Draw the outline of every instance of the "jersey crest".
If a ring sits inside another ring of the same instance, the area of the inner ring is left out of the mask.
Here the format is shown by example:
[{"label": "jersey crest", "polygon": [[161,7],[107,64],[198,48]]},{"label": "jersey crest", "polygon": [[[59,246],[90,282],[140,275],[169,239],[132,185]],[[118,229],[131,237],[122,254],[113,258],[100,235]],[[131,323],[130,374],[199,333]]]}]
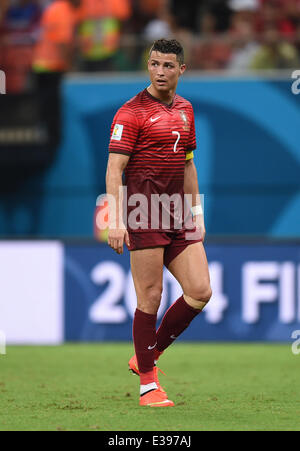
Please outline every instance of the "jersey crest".
[{"label": "jersey crest", "polygon": [[189,125],[187,117],[185,111],[181,110],[180,113],[182,119],[184,124],[183,127],[183,128],[185,131],[189,131],[190,128]]}]

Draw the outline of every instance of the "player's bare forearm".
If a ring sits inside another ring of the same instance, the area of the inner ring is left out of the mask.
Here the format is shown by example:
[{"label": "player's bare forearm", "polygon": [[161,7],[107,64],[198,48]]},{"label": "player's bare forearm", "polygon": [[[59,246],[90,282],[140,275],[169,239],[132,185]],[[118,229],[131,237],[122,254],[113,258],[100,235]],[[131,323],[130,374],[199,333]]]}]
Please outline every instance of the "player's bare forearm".
[{"label": "player's bare forearm", "polygon": [[196,226],[201,232],[202,237],[204,241],[206,230],[205,232],[204,216],[201,204],[200,198],[198,181],[197,172],[193,159],[191,159],[186,161],[185,167],[184,180],[184,193],[191,195],[191,205],[193,212],[193,220]]},{"label": "player's bare forearm", "polygon": [[110,154],[106,174],[106,191],[108,196],[109,210],[109,225],[108,244],[119,254],[123,253],[123,247],[124,241],[129,247],[129,237],[123,222],[122,201],[122,175],[128,161],[129,157],[119,154]]},{"label": "player's bare forearm", "polygon": [[184,180],[184,193],[187,194],[192,195],[192,205],[190,206],[196,206],[199,201],[199,188],[198,184],[197,171],[193,159],[189,159],[191,160],[186,161],[185,167]]},{"label": "player's bare forearm", "polygon": [[108,196],[109,206],[109,228],[116,228],[120,226],[120,222],[122,222],[122,199],[120,199],[120,191],[121,193],[120,187],[122,187],[122,171],[117,168],[114,168],[110,165],[108,165],[106,177],[106,191]]}]

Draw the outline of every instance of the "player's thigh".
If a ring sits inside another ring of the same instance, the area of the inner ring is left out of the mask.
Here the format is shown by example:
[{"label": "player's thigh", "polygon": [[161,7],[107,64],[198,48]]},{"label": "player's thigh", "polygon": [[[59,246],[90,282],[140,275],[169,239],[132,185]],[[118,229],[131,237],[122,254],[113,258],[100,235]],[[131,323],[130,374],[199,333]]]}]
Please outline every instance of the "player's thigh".
[{"label": "player's thigh", "polygon": [[146,311],[148,310],[147,306],[150,306],[151,310],[153,305],[159,306],[162,292],[163,274],[163,265],[164,247],[157,247],[155,248],[150,248],[131,251],[130,255],[131,257],[131,269],[138,302],[138,307]]},{"label": "player's thigh", "polygon": [[210,279],[207,259],[203,243],[199,242],[187,246],[170,264],[168,268],[180,284],[184,293],[194,299],[209,299],[211,295]]}]

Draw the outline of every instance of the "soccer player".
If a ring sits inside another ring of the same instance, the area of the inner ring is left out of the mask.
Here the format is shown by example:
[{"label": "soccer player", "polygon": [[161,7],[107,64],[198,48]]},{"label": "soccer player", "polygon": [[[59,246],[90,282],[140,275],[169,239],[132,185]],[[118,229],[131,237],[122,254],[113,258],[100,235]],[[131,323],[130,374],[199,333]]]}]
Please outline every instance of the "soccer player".
[{"label": "soccer player", "polygon": [[[149,54],[148,67],[151,84],[122,106],[115,115],[112,125],[106,181],[108,195],[115,200],[117,207],[123,203],[124,197],[119,187],[123,185],[122,177],[125,170],[125,184],[127,188],[127,214],[120,208],[114,209],[110,202],[108,244],[120,255],[123,251],[124,243],[129,247],[131,258],[131,269],[137,297],[137,304],[133,324],[133,335],[135,354],[129,361],[129,368],[140,376],[140,406],[166,407],[175,405],[168,398],[158,379],[156,362],[167,347],[173,343],[203,309],[211,297],[210,281],[207,261],[203,243],[205,232],[203,212],[200,200],[196,168],[193,159],[193,151],[196,147],[194,116],[191,103],[175,93],[177,84],[185,69],[183,47],[175,40],[160,39],[154,42]],[[164,264],[181,285],[183,294],[166,312],[158,329],[156,331],[157,313],[161,300],[163,272]],[[176,222],[183,214],[178,204],[157,207],[153,200],[167,195],[174,199],[179,196],[183,206],[185,193],[191,197],[191,219],[193,230],[186,220],[180,229]],[[167,209],[171,220],[165,225],[160,217]],[[141,206],[135,209],[137,202]]]}]

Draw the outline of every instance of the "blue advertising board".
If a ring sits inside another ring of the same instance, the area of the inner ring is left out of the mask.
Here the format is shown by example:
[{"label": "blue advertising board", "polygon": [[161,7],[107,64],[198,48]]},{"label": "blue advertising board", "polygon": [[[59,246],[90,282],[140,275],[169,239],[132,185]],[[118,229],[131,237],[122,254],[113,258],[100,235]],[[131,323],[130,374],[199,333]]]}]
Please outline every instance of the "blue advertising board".
[{"label": "blue advertising board", "polygon": [[[208,258],[213,297],[201,315],[198,316],[183,334],[180,340],[223,341],[290,341],[292,332],[300,328],[300,245],[295,243],[289,244],[210,244],[205,245]],[[132,321],[136,305],[136,297],[130,270],[129,253],[126,249],[121,257],[115,253],[105,244],[76,245],[67,244],[65,248],[65,340],[70,341],[100,341],[131,340],[132,332]],[[158,325],[167,308],[182,294],[181,289],[174,277],[165,269],[162,301],[158,316]]]}]

